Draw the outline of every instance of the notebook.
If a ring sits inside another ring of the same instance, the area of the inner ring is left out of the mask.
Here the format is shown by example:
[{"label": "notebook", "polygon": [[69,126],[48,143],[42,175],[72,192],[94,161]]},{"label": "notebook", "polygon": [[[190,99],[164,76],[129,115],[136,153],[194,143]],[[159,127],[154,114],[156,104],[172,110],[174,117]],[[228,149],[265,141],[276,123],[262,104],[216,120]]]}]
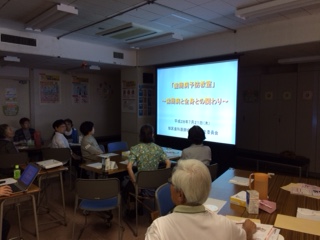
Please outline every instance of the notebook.
[{"label": "notebook", "polygon": [[40,167],[35,164],[31,163],[27,165],[22,174],[16,183],[10,184],[9,185],[11,188],[13,193],[23,192],[27,190],[33,182],[40,170]]},{"label": "notebook", "polygon": [[49,169],[61,166],[64,164],[62,162],[54,159],[50,159],[48,160],[47,160],[36,162],[38,165],[45,169]]}]

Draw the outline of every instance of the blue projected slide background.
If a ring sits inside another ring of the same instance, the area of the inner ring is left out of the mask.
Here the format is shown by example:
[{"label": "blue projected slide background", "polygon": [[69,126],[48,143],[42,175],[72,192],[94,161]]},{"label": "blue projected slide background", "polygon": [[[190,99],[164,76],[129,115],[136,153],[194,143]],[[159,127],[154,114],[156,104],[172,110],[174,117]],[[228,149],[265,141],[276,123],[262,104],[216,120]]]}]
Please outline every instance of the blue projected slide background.
[{"label": "blue projected slide background", "polygon": [[238,67],[238,60],[229,60],[220,62],[204,63],[184,66],[161,68],[157,69],[157,134],[167,136],[183,138],[187,138],[188,134],[188,129],[195,125],[201,126],[206,131],[206,141],[230,144],[235,144],[236,126],[237,81]]}]

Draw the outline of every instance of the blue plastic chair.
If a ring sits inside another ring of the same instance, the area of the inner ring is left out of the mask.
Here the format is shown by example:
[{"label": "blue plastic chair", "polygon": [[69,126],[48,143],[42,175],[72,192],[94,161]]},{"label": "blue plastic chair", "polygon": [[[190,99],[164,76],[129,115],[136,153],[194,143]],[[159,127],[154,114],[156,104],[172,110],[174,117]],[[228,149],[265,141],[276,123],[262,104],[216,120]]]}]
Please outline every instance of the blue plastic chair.
[{"label": "blue plastic chair", "polygon": [[127,142],[121,141],[119,142],[113,142],[108,144],[108,152],[124,151],[127,151],[128,150],[128,146]]},{"label": "blue plastic chair", "polygon": [[[107,211],[118,208],[118,219],[119,231],[118,238],[121,239],[121,233],[122,229],[121,224],[121,204],[120,187],[120,183],[119,179],[115,178],[110,178],[106,179],[77,179],[76,184],[76,192],[74,214],[74,220],[78,208],[87,212],[103,212]],[[83,214],[85,215],[85,223],[80,232],[78,239],[79,239],[83,232],[87,224],[87,214]],[[72,239],[74,239],[75,226],[75,222],[73,222],[73,226]]]},{"label": "blue plastic chair", "polygon": [[172,211],[175,206],[171,199],[170,186],[170,184],[168,183],[164,183],[166,184],[161,185],[156,191],[155,195],[158,208],[159,212],[159,216],[163,216],[168,214],[171,210]]}]

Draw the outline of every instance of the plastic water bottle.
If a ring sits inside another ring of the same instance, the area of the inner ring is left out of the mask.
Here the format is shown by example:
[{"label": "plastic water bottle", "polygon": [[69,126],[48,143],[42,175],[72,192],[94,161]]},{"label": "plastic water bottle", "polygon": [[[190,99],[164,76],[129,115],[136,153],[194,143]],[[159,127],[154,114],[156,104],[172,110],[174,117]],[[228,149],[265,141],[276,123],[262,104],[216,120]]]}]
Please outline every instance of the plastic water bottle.
[{"label": "plastic water bottle", "polygon": [[13,174],[14,175],[13,178],[17,180],[18,179],[19,179],[21,174],[21,170],[19,169],[19,165],[15,165],[15,168]]}]

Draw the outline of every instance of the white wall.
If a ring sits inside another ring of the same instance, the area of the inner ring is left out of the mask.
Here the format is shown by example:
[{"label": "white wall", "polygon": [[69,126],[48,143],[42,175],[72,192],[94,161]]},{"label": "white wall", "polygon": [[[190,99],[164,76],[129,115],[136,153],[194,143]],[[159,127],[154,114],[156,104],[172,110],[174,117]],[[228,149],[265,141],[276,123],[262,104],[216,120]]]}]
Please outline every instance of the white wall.
[{"label": "white wall", "polygon": [[[4,102],[4,89],[8,87],[13,87],[17,89],[17,93],[20,110],[18,115],[13,117],[7,117],[0,113],[0,122],[9,124],[16,128],[20,127],[18,122],[21,117],[27,117],[31,119],[32,126],[41,132],[43,140],[49,140],[53,132],[52,124],[55,120],[68,118],[72,119],[77,129],[83,121],[91,121],[95,124],[96,136],[105,136],[120,135],[121,131],[120,77],[120,70],[115,70],[103,75],[91,74],[75,74],[76,76],[88,78],[89,82],[89,103],[85,104],[76,104],[72,103],[72,75],[57,71],[47,70],[14,68],[0,70],[0,87],[1,85],[0,101],[1,107]],[[60,76],[61,95],[61,99],[60,103],[52,104],[40,104],[39,89],[39,73],[51,74]],[[16,79],[27,79],[26,84],[21,84]]]},{"label": "white wall", "polygon": [[320,40],[320,29],[317,24],[320,20],[320,15],[310,15],[309,17],[297,18],[255,26],[250,26],[239,29],[236,33],[230,32],[226,32],[218,34],[210,35],[200,38],[188,40],[184,40],[176,43],[157,47],[139,50],[137,54],[138,64],[140,66],[152,65],[171,62],[208,57],[223,55],[268,48],[291,45],[310,42],[315,42]]}]

